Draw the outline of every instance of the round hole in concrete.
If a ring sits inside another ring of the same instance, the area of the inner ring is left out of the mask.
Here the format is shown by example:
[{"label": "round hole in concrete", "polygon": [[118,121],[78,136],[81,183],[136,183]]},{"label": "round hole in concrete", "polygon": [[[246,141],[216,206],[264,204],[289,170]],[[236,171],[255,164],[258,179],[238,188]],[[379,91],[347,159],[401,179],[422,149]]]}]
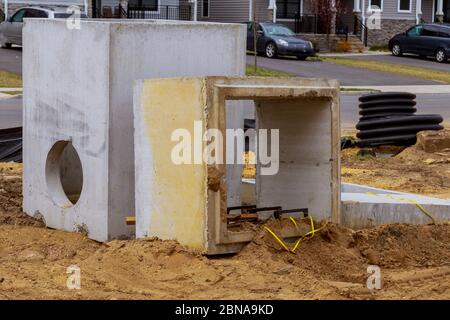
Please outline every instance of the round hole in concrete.
[{"label": "round hole in concrete", "polygon": [[49,193],[55,203],[64,208],[70,207],[76,204],[80,197],[83,185],[83,173],[81,161],[77,152],[70,141],[57,141],[52,147],[47,155],[46,166],[46,181]]}]

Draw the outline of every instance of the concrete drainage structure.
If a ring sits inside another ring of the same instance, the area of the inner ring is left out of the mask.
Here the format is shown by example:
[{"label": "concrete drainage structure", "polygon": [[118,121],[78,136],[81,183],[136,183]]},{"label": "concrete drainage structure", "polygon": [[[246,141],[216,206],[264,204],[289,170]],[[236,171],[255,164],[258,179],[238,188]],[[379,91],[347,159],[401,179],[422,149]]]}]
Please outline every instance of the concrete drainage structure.
[{"label": "concrete drainage structure", "polygon": [[[227,166],[222,164],[175,164],[171,158],[171,152],[176,143],[171,141],[172,133],[181,127],[195,136],[194,121],[201,121],[204,130],[216,128],[225,136],[226,100],[254,100],[256,107],[256,129],[279,129],[279,172],[274,175],[260,176],[261,165],[257,170],[257,206],[281,206],[285,209],[308,208],[315,219],[330,219],[335,222],[340,222],[340,180],[339,165],[340,143],[339,114],[339,84],[335,81],[309,79],[247,78],[208,77],[204,78],[183,78],[142,81],[136,84],[135,96],[136,226],[136,237],[156,236],[161,239],[174,239],[185,245],[207,254],[221,254],[239,251],[254,235],[251,231],[231,232],[227,227],[227,190],[225,180]],[[202,141],[202,148],[206,148],[206,142]]]},{"label": "concrete drainage structure", "polygon": [[450,221],[450,200],[440,199],[414,194],[374,188],[356,184],[342,183],[342,202],[341,206],[342,218],[342,224],[348,227],[355,229],[367,228],[383,224],[397,223],[420,224],[428,224],[434,222]]},{"label": "concrete drainage structure", "polygon": [[[246,32],[244,25],[164,21],[96,20],[81,20],[80,29],[68,29],[65,19],[28,19],[24,27],[23,71],[24,81],[24,161],[23,206],[25,212],[33,216],[42,216],[49,227],[71,231],[77,230],[86,232],[90,238],[100,241],[132,236],[135,227],[126,225],[125,218],[134,214],[134,153],[133,130],[133,80],[140,79],[185,76],[223,75],[234,76],[244,75],[245,69]],[[238,113],[226,120],[233,126],[243,126],[242,116]],[[161,128],[169,120],[156,115]]]}]

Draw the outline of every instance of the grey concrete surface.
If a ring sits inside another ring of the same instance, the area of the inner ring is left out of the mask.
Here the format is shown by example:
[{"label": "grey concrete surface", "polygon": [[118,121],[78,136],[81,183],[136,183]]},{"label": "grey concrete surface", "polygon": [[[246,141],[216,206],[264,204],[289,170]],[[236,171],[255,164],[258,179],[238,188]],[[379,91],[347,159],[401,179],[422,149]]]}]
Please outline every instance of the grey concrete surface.
[{"label": "grey concrete surface", "polygon": [[[428,224],[434,220],[439,223],[450,220],[450,200],[440,199],[413,194],[380,189],[359,185],[346,183],[342,183],[341,206],[342,218],[341,222],[346,226],[354,229],[358,229],[372,227],[377,225],[395,223]],[[425,207],[426,213],[421,209]]]},{"label": "grey concrete surface", "polygon": [[390,54],[380,55],[356,56],[350,58],[358,60],[367,60],[384,62],[388,63],[399,64],[407,66],[426,68],[441,71],[445,71],[450,72],[450,62],[444,63],[437,63],[434,59],[430,57],[426,58],[421,58],[415,55],[405,55],[401,57],[396,57]]},{"label": "grey concrete surface", "polygon": [[[342,85],[356,85],[360,86],[365,85],[425,85],[442,84],[438,82],[412,77],[373,71],[345,66],[321,61],[300,61],[290,58],[270,59],[263,57],[258,57],[258,63],[260,67],[290,73],[302,77],[319,78],[338,79]],[[247,54],[247,64],[252,65],[254,60],[253,56]]]},{"label": "grey concrete surface", "polygon": [[22,97],[0,99],[0,129],[22,126]]},{"label": "grey concrete surface", "polygon": [[22,48],[20,47],[14,47],[10,49],[6,49],[0,48],[0,70],[2,70],[17,74],[22,74]]},{"label": "grey concrete surface", "polygon": [[[70,231],[82,229],[88,232],[88,237],[98,241],[133,236],[135,228],[125,224],[126,217],[135,214],[134,170],[133,81],[141,79],[202,76],[206,75],[241,76],[245,74],[245,51],[246,31],[244,25],[157,20],[81,20],[80,30],[68,30],[65,19],[30,19],[25,21],[23,32],[24,49],[23,53],[24,99],[23,150],[24,176],[24,193],[23,211],[32,216],[39,210],[49,227]],[[77,204],[70,203],[69,196],[61,187],[59,168],[62,148],[58,148],[59,142],[69,142],[74,146],[82,163],[83,171],[83,189]],[[226,123],[243,122],[243,117]]]}]

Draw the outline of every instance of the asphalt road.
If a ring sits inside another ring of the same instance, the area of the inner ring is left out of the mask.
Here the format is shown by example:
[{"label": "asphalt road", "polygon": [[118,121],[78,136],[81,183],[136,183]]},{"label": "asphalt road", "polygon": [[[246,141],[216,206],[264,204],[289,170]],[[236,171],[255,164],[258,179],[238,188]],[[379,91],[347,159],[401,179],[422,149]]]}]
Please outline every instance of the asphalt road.
[{"label": "asphalt road", "polygon": [[[417,94],[417,114],[441,114],[444,118],[446,122],[450,122],[450,94]],[[0,129],[18,126],[22,126],[22,100],[20,96],[15,98],[0,99]],[[355,95],[350,96],[346,95],[341,95],[341,125],[343,129],[352,129],[358,121],[358,100],[359,96]]]},{"label": "asphalt road", "polygon": [[[335,64],[327,62],[315,61],[300,61],[289,58],[275,59],[269,59],[262,57],[258,57],[258,63],[262,67],[289,73],[304,77],[339,79],[343,85],[356,85],[360,86],[369,85],[420,85],[437,84],[437,82],[412,77],[390,74],[355,68]],[[352,59],[373,60],[404,64],[407,65],[419,66],[439,70],[448,70],[450,73],[450,63],[444,64],[439,64],[429,59],[423,59],[407,56],[399,58],[388,55],[372,55],[368,56],[352,56]],[[22,74],[22,49],[18,47],[10,49],[0,49],[0,70],[4,70],[18,74]],[[253,64],[253,56],[247,56],[247,63]]]},{"label": "asphalt road", "polygon": [[[285,72],[303,77],[338,79],[342,85],[350,86],[353,85],[358,86],[383,85],[387,86],[392,85],[425,85],[442,84],[438,82],[412,77],[367,70],[358,68],[354,68],[322,61],[300,61],[290,58],[270,59],[263,57],[258,57],[258,66],[265,68]],[[251,65],[254,60],[253,56],[247,55],[247,63]],[[372,54],[370,57],[374,57]]]},{"label": "asphalt road", "polygon": [[4,49],[0,48],[0,70],[2,70],[17,74],[22,74],[22,48],[18,47],[14,47],[10,49]]},{"label": "asphalt road", "polygon": [[15,127],[22,126],[22,97],[16,97],[14,98],[0,99],[0,129]]},{"label": "asphalt road", "polygon": [[445,71],[450,72],[450,62],[444,63],[438,63],[432,58],[421,58],[415,55],[405,55],[401,57],[396,57],[389,54],[384,55],[380,55],[358,56],[353,56],[352,59],[359,60],[368,60],[377,61],[396,64],[400,64],[408,66],[419,67],[424,68],[441,71]]}]

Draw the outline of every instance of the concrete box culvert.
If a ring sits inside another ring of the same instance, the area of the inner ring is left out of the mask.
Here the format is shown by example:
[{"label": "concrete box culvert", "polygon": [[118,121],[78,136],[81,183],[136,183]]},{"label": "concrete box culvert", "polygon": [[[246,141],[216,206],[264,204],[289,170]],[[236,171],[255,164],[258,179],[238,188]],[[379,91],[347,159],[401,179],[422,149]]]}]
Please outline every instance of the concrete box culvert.
[{"label": "concrete box culvert", "polygon": [[[81,20],[80,29],[68,29],[65,19],[25,19],[23,34],[24,44],[23,55],[24,99],[23,129],[24,147],[23,160],[24,164],[23,205],[24,211],[30,215],[40,212],[49,227],[71,231],[84,230],[90,238],[100,241],[133,236],[135,232],[133,226],[126,226],[125,219],[135,213],[133,118],[133,82],[137,79],[211,75],[240,76],[245,74],[246,31],[243,25],[165,21],[95,20]],[[61,155],[53,154],[52,148],[61,148],[70,141],[80,161],[78,169],[68,166],[63,173],[56,163],[76,160],[73,155]],[[231,127],[243,127],[243,116],[238,107],[236,112],[226,120]],[[232,178],[238,173],[230,173],[229,187],[237,196],[240,182]],[[78,190],[69,190],[67,180],[73,181]],[[75,201],[77,191],[81,194]],[[82,188],[80,193],[80,175]]]},{"label": "concrete box culvert", "polygon": [[[182,244],[206,254],[220,254],[237,252],[255,236],[252,230],[230,230],[227,223],[227,208],[228,190],[226,180],[228,165],[203,161],[195,164],[189,156],[186,163],[174,163],[172,153],[180,143],[188,141],[186,147],[190,156],[195,157],[196,132],[195,123],[200,123],[204,131],[217,129],[225,137],[225,117],[230,108],[226,101],[253,100],[256,106],[256,129],[279,129],[279,148],[278,171],[270,175],[262,175],[263,166],[258,163],[256,182],[256,203],[257,207],[281,206],[285,209],[307,208],[316,220],[329,219],[335,222],[340,222],[340,178],[339,167],[340,141],[339,118],[339,83],[333,80],[288,78],[238,78],[208,77],[204,78],[181,78],[140,81],[136,83],[134,106],[135,112],[136,224],[137,237],[154,237],[177,240]],[[179,129],[183,129],[188,139],[173,140],[173,134]],[[200,140],[200,149],[208,150],[208,141]],[[225,141],[224,152],[230,151],[229,146]],[[159,120],[156,115],[163,115],[164,121]]]}]

